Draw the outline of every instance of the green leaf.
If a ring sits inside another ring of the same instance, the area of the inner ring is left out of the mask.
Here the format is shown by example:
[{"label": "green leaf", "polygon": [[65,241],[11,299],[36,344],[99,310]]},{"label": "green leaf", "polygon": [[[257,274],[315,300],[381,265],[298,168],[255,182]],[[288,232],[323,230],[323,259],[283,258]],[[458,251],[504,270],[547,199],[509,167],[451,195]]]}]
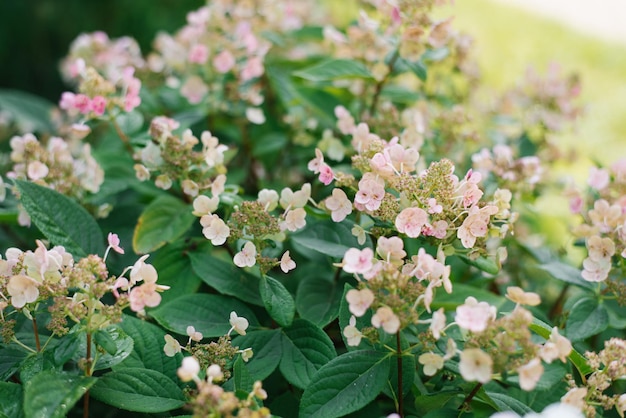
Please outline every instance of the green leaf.
[{"label": "green leaf", "polygon": [[185,397],[181,389],[169,378],[163,374],[154,370],[141,368],[127,368],[113,371],[102,376],[91,390],[91,396],[105,403],[121,409],[137,412],[154,413],[164,412],[179,408],[185,404]]},{"label": "green leaf", "polygon": [[54,107],[52,103],[40,97],[22,91],[5,89],[0,89],[0,109],[9,113],[23,132],[51,132],[53,129],[50,119],[51,113]]},{"label": "green leaf", "polygon": [[23,416],[22,408],[23,400],[22,402],[23,395],[22,390],[22,386],[18,384],[10,382],[0,382],[0,399],[3,399],[0,403],[0,416],[8,418],[19,418]]},{"label": "green leaf", "polygon": [[80,347],[80,337],[84,338],[84,334],[77,332],[73,332],[61,338],[59,343],[54,349],[54,361],[56,365],[61,366],[65,364],[69,360],[75,357]]},{"label": "green leaf", "polygon": [[117,352],[117,347],[116,343],[107,331],[103,330],[98,330],[93,335],[95,343],[99,346],[103,348],[108,354],[113,355]]},{"label": "green leaf", "polygon": [[404,67],[415,74],[421,81],[426,81],[427,75],[427,69],[425,65],[421,60],[411,61],[401,58],[396,61],[396,67]]},{"label": "green leaf", "polygon": [[187,258],[187,244],[181,240],[171,244],[169,244],[159,250],[151,256],[152,263],[158,274],[158,284],[170,286],[170,289],[162,293],[162,297],[161,304],[165,304],[172,300],[184,295],[195,293],[201,285],[202,281]]},{"label": "green leaf", "polygon": [[222,294],[232,296],[249,303],[259,306],[263,306],[263,302],[259,294],[259,288],[260,282],[258,277],[234,266],[233,264],[203,253],[199,253],[191,252],[189,256],[193,270],[204,282],[215,289]]},{"label": "green leaf", "polygon": [[248,393],[252,390],[254,381],[251,375],[247,369],[246,364],[241,356],[238,356],[233,366],[233,375],[234,387],[235,391],[242,391]]},{"label": "green leaf", "polygon": [[[96,363],[93,370],[102,370],[107,369],[121,362],[128,357],[133,350],[133,339],[125,333],[121,327],[116,324],[101,331],[109,334],[108,342],[106,343],[113,354],[106,352],[97,356]],[[85,357],[87,344],[85,334],[83,334],[79,340],[79,347],[74,358],[77,361]],[[96,352],[95,338],[92,338],[92,348],[91,352],[93,357]],[[104,341],[104,336],[99,338]],[[115,349],[112,348],[114,344]]]},{"label": "green leaf", "polygon": [[143,254],[151,252],[161,247],[167,243],[171,243],[183,235],[190,227],[193,223],[195,218],[192,214],[190,206],[176,198],[168,195],[162,195],[151,202],[145,209],[139,218],[134,232],[133,241],[133,248],[136,253]]},{"label": "green leaf", "polygon": [[458,257],[464,262],[479,269],[480,270],[493,275],[497,274],[501,270],[493,259],[481,256],[475,259],[470,258],[464,255],[459,254]]},{"label": "green leaf", "polygon": [[566,263],[554,260],[548,263],[539,264],[535,267],[549,274],[552,278],[582,287],[588,289],[594,289],[594,285],[590,282],[587,281],[582,278],[580,270]]},{"label": "green leaf", "polygon": [[133,111],[121,114],[116,117],[116,122],[119,127],[123,133],[127,135],[131,135],[137,132],[142,129],[144,120],[143,115],[138,110],[133,110]]},{"label": "green leaf", "polygon": [[[324,222],[311,222],[300,232],[291,236],[292,242],[297,246],[303,247],[307,250],[299,251],[305,255],[308,249],[335,258],[342,258],[347,250],[354,247],[362,247],[358,243],[357,238],[351,234],[351,229],[352,225],[346,222],[336,223],[330,221]],[[372,241],[368,241],[365,245],[368,246]]]},{"label": "green leaf", "polygon": [[265,307],[272,318],[280,325],[284,327],[291,325],[295,314],[295,303],[292,296],[282,283],[271,277],[264,275],[261,279],[259,290]]},{"label": "green leaf", "polygon": [[518,414],[523,415],[528,413],[533,412],[531,408],[526,405],[518,400],[512,397],[505,394],[501,393],[486,391],[486,395],[490,398],[500,411],[513,411]]},{"label": "green leaf", "polygon": [[567,320],[565,328],[565,334],[572,342],[584,340],[586,338],[597,334],[603,331],[608,327],[609,317],[606,308],[595,299],[589,298],[583,298],[576,303],[572,308]]},{"label": "green leaf", "polygon": [[30,355],[20,364],[19,377],[22,383],[26,383],[43,372],[44,371],[48,371],[57,370],[56,366],[53,359],[53,354],[49,351],[41,351]]},{"label": "green leaf", "polygon": [[366,67],[361,63],[357,61],[346,59],[329,59],[293,73],[294,76],[306,79],[312,81],[326,81],[345,78],[356,78],[373,79],[373,77]]},{"label": "green leaf", "polygon": [[447,47],[443,47],[441,48],[428,50],[423,53],[420,59],[422,60],[435,61],[440,61],[444,59],[448,56],[450,52],[448,48]]},{"label": "green leaf", "polygon": [[262,330],[248,332],[245,336],[237,336],[232,343],[241,349],[252,348],[253,352],[253,356],[248,363],[248,371],[254,380],[263,380],[269,376],[278,366],[282,357],[282,333],[280,329]]},{"label": "green leaf", "polygon": [[303,393],[300,408],[300,417],[333,418],[342,416],[360,409],[376,398],[386,384],[390,368],[389,357],[383,353],[375,351],[357,351],[344,354],[334,359],[324,366],[315,374]]},{"label": "green leaf", "polygon": [[133,350],[129,356],[122,362],[112,367],[115,371],[124,368],[145,368],[154,370],[162,373],[174,381],[176,381],[177,377],[176,372],[182,360],[182,353],[177,353],[174,357],[169,357],[164,354],[163,348],[165,344],[164,337],[165,333],[160,327],[145,321],[130,316],[124,315],[120,326],[133,340]]},{"label": "green leaf", "polygon": [[336,357],[335,349],[331,340],[325,332],[308,321],[301,319],[296,319],[290,327],[283,329],[282,348],[282,357],[279,366],[281,372],[286,379],[295,386],[301,388],[305,388],[309,385],[311,378],[320,368],[331,360]]},{"label": "green leaf", "polygon": [[459,283],[453,283],[453,293],[449,294],[444,291],[437,291],[437,294],[430,308],[434,310],[444,307],[446,311],[452,311],[456,309],[456,307],[463,304],[468,296],[473,296],[479,301],[484,301],[496,307],[499,312],[505,304],[510,302],[505,297],[499,296],[485,290],[465,284]]},{"label": "green leaf", "polygon": [[24,384],[24,415],[30,418],[48,418],[65,417],[73,406],[94,383],[96,383],[96,378],[72,375],[62,372],[47,370],[41,372]]},{"label": "green leaf", "polygon": [[317,274],[304,278],[299,285],[296,294],[296,307],[301,317],[308,320],[318,326],[323,327],[327,325],[338,316],[341,299],[343,294],[344,280],[335,281],[329,274],[320,274],[319,269]]},{"label": "green leaf", "polygon": [[230,314],[233,311],[246,318],[251,326],[259,325],[253,312],[242,302],[230,297],[210,294],[193,294],[183,296],[150,311],[150,315],[165,328],[182,335],[186,335],[186,328],[190,325],[194,326],[196,330],[202,333],[205,338],[223,336],[230,330],[231,326],[229,322]]},{"label": "green leaf", "polygon": [[3,348],[0,348],[0,380],[6,380],[15,373],[18,369],[21,363],[28,355],[25,351],[11,347],[7,347]]},{"label": "green leaf", "polygon": [[62,246],[76,258],[81,258],[91,254],[104,254],[104,239],[101,231],[94,219],[85,209],[69,198],[51,189],[29,182],[21,180],[14,180],[20,194],[20,201],[36,226],[53,244]]}]

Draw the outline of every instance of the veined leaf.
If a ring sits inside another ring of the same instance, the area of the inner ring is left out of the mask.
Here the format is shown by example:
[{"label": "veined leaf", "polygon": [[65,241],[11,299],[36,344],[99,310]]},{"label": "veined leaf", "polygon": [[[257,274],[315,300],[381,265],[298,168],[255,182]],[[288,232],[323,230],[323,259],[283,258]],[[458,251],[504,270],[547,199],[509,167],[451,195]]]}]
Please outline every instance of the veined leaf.
[{"label": "veined leaf", "polygon": [[185,233],[193,223],[195,218],[192,214],[190,206],[174,197],[163,194],[149,204],[141,215],[136,226],[133,238],[133,248],[136,253],[142,254],[151,252],[161,247],[167,243],[173,242]]},{"label": "veined leaf", "polygon": [[366,67],[361,63],[357,61],[346,59],[329,59],[316,64],[310,67],[294,72],[293,75],[312,81],[325,81],[346,78],[357,78],[372,79],[373,77]]},{"label": "veined leaf", "polygon": [[344,354],[334,359],[322,367],[313,377],[303,394],[300,406],[300,417],[333,418],[340,417],[360,409],[376,398],[386,384],[390,368],[389,357],[384,353],[373,351],[357,351]]},{"label": "veined leaf", "polygon": [[6,89],[0,89],[0,109],[7,112],[12,116],[23,131],[32,132],[36,131],[43,132],[51,132],[53,129],[50,119],[51,113],[55,105],[41,97],[22,91]]},{"label": "veined leaf", "polygon": [[91,254],[104,254],[104,240],[102,232],[93,218],[85,209],[71,199],[51,189],[24,180],[14,180],[20,194],[20,201],[36,226],[53,244],[62,246],[75,257],[81,258]]},{"label": "veined leaf", "polygon": [[282,283],[272,277],[266,276],[262,276],[260,284],[260,292],[265,308],[273,319],[281,326],[288,326],[292,323],[295,313],[295,303],[292,296]]},{"label": "veined leaf", "polygon": [[24,385],[24,415],[30,418],[57,418],[65,417],[74,405],[93,384],[96,383],[96,378],[72,375],[63,372],[48,370],[37,374]]},{"label": "veined leaf", "polygon": [[19,418],[23,416],[22,406],[23,402],[23,395],[22,386],[18,384],[10,382],[0,382],[0,399],[3,399],[0,403],[0,417],[13,418]]},{"label": "veined leaf", "polygon": [[572,341],[579,341],[602,332],[608,327],[609,319],[607,310],[604,305],[599,303],[597,299],[587,298],[583,298],[576,303],[572,308],[566,322],[565,333],[568,338]]}]

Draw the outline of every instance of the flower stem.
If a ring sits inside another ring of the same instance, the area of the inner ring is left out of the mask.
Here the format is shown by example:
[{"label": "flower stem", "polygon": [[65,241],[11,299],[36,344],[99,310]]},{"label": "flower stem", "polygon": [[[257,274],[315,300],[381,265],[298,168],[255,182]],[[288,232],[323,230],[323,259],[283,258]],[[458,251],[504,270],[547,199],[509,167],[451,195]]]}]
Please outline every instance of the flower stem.
[{"label": "flower stem", "polygon": [[469,408],[469,405],[473,398],[475,396],[482,386],[482,383],[477,383],[476,385],[469,394],[468,394],[459,408],[459,410],[465,410]]},{"label": "flower stem", "polygon": [[397,412],[400,417],[401,418],[403,417],[403,388],[402,371],[403,367],[402,360],[402,354],[401,345],[400,332],[397,332],[396,335],[397,364],[398,374],[397,372],[398,378],[398,410]]},{"label": "flower stem", "polygon": [[37,352],[40,352],[41,350],[40,338],[39,337],[37,324],[36,319],[36,318],[33,314],[32,320],[35,339],[36,348]]},{"label": "flower stem", "polygon": [[117,134],[122,141],[126,149],[132,157],[134,155],[134,151],[130,143],[130,140],[128,136],[123,132],[121,128],[118,124],[116,119],[112,116],[111,121],[111,122]]}]

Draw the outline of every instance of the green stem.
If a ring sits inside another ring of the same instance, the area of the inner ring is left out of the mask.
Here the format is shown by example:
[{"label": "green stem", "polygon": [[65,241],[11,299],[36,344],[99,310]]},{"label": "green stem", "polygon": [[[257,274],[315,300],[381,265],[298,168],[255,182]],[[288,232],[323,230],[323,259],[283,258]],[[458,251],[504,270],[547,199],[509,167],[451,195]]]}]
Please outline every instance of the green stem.
[{"label": "green stem", "polygon": [[122,130],[114,117],[111,117],[111,122],[117,134],[122,141],[126,150],[128,151],[132,158],[134,155],[134,151],[130,143],[130,139],[129,138]]},{"label": "green stem", "polygon": [[[91,344],[91,339],[92,337],[90,332],[87,332],[86,336],[87,340],[86,356],[85,373],[86,376],[91,376],[92,372]],[[83,418],[89,418],[89,409],[90,393],[88,389],[85,393],[83,401]]]},{"label": "green stem", "polygon": [[393,70],[395,63],[399,57],[399,48],[394,51],[394,52],[388,63],[388,72],[383,79],[382,79],[376,84],[373,98],[369,110],[369,117],[373,117],[375,113],[382,90],[384,86],[388,80]]},{"label": "green stem", "polygon": [[396,348],[397,352],[398,386],[398,410],[397,412],[401,418],[403,417],[403,408],[404,410],[403,401],[403,386],[402,371],[403,367],[402,362],[402,354],[401,345],[400,332],[396,332],[396,342],[397,346]]}]

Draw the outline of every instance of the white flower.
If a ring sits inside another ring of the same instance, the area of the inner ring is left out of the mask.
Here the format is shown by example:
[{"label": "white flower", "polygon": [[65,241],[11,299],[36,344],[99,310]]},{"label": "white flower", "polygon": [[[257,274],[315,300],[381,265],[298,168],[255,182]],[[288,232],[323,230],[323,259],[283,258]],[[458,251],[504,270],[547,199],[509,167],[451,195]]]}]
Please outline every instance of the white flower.
[{"label": "white flower", "polygon": [[280,265],[281,270],[285,273],[287,273],[291,270],[295,269],[296,267],[296,263],[291,259],[289,251],[286,251],[281,258]]},{"label": "white flower", "polygon": [[190,337],[191,340],[198,342],[202,340],[203,336],[201,332],[196,331],[194,327],[190,325],[191,326],[188,326],[186,330],[186,334]]},{"label": "white flower", "polygon": [[256,247],[251,241],[247,241],[244,245],[241,251],[236,254],[235,255],[233,260],[235,265],[241,268],[246,267],[251,267],[255,265],[256,261]]},{"label": "white flower", "polygon": [[444,364],[444,358],[437,354],[430,352],[419,355],[418,362],[424,366],[423,371],[426,376],[434,376],[438,370],[442,369]]},{"label": "white flower", "polygon": [[190,356],[184,358],[182,362],[181,367],[178,368],[177,373],[178,377],[184,382],[190,381],[195,378],[197,379],[197,376],[200,370],[200,366],[198,361],[194,356]]},{"label": "white flower", "polygon": [[179,342],[170,335],[168,334],[167,334],[163,336],[166,342],[166,343],[163,349],[164,353],[169,357],[173,357],[177,353],[181,352],[181,347]]},{"label": "white flower", "polygon": [[237,316],[236,312],[234,311],[230,313],[230,317],[229,322],[232,327],[228,334],[234,330],[241,335],[246,335],[246,330],[250,324],[246,318]]},{"label": "white flower", "polygon": [[37,280],[36,281],[28,276],[22,274],[20,275],[11,276],[7,285],[7,291],[11,297],[11,304],[16,308],[22,308],[27,303],[31,303],[37,300],[39,293]]},{"label": "white flower", "polygon": [[354,315],[352,315],[349,321],[349,325],[346,326],[343,331],[343,334],[347,340],[347,346],[358,346],[360,343],[363,335],[356,327],[356,319]]},{"label": "white flower", "polygon": [[484,384],[491,380],[493,361],[488,354],[477,348],[468,348],[461,352],[460,359],[459,369],[462,376],[466,381],[477,381]]}]

